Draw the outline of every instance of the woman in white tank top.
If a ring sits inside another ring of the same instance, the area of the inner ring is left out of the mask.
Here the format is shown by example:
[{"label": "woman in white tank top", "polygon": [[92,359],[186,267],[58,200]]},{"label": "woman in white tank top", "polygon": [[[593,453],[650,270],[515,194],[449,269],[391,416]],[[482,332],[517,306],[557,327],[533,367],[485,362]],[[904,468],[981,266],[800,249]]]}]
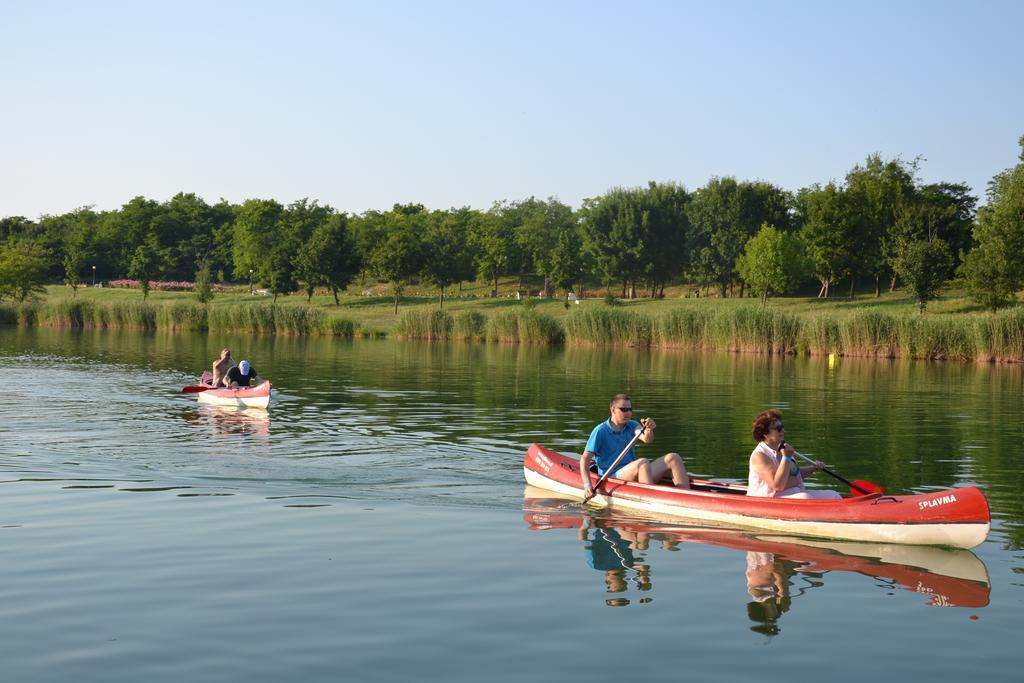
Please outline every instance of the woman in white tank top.
[{"label": "woman in white tank top", "polygon": [[837,492],[830,490],[807,491],[804,485],[803,477],[819,471],[825,466],[820,462],[801,468],[796,462],[793,448],[784,442],[784,431],[780,411],[772,409],[762,412],[754,421],[752,427],[752,435],[758,443],[750,455],[749,468],[748,496],[818,499],[834,499],[842,497]]}]

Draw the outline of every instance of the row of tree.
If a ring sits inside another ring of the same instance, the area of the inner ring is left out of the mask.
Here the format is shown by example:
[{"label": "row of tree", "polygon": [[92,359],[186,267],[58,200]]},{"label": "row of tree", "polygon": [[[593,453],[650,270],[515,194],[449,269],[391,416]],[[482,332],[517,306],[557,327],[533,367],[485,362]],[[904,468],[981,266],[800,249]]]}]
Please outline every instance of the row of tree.
[{"label": "row of tree", "polygon": [[1021,164],[994,177],[982,210],[965,184],[919,182],[918,161],[884,160],[876,154],[851,169],[843,181],[806,187],[793,194],[767,182],[716,178],[692,192],[674,183],[651,183],[645,188],[615,188],[573,209],[554,198],[496,202],[487,212],[463,207],[431,211],[419,204],[396,205],[389,210],[350,215],[305,198],[286,206],[272,199],[251,199],[239,204],[209,204],[194,194],[179,194],[164,203],[137,196],[115,211],[99,212],[87,207],[34,221],[21,217],[0,218],[0,296],[25,299],[47,282],[62,280],[77,288],[83,277],[118,278],[195,280],[208,293],[211,279],[256,283],[277,295],[327,288],[336,296],[360,275],[393,283],[396,307],[404,287],[420,278],[439,286],[442,304],[448,287],[478,278],[490,280],[495,295],[500,276],[543,276],[547,294],[597,283],[633,298],[642,287],[652,296],[662,296],[667,283],[684,281],[728,295],[787,293],[817,279],[820,296],[827,297],[838,282],[847,281],[851,297],[858,282],[872,282],[876,293],[904,282],[923,306],[958,269],[972,294],[991,309],[1010,301],[1024,283],[1024,139]]}]

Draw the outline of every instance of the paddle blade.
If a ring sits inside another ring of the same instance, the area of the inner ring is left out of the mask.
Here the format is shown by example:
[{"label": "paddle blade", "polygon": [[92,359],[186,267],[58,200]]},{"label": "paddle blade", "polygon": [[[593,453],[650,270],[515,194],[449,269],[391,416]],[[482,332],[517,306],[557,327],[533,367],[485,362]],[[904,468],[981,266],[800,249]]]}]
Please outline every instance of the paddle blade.
[{"label": "paddle blade", "polygon": [[873,493],[885,494],[885,489],[879,485],[869,481],[863,480],[855,480],[851,482],[852,485],[850,490],[852,495],[856,496]]},{"label": "paddle blade", "polygon": [[190,394],[191,393],[199,393],[207,390],[212,388],[204,385],[190,385],[182,388],[182,393]]}]

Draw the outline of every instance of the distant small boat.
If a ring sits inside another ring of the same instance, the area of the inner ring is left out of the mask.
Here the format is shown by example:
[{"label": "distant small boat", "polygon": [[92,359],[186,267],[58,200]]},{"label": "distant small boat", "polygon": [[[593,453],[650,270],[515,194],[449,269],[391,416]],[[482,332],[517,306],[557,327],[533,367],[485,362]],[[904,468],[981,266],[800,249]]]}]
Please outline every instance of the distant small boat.
[{"label": "distant small boat", "polygon": [[[989,502],[977,487],[971,486],[922,494],[894,495],[875,493],[836,500],[808,500],[746,496],[746,485],[709,481],[693,480],[691,491],[658,484],[629,482],[610,477],[601,485],[591,503],[618,509],[633,509],[663,515],[819,537],[863,541],[971,548],[983,542],[990,531]],[[577,458],[564,455],[533,443],[525,455],[524,474],[528,483],[537,487],[582,498],[583,491]],[[597,484],[598,476],[592,473],[591,484]]]},{"label": "distant small boat", "polygon": [[[255,386],[239,388],[210,388],[197,393],[200,402],[218,405],[233,406],[244,408],[267,408],[270,400],[272,387],[269,381],[265,380]],[[212,375],[208,372],[204,372],[200,381],[201,385],[209,386],[212,381]]]}]

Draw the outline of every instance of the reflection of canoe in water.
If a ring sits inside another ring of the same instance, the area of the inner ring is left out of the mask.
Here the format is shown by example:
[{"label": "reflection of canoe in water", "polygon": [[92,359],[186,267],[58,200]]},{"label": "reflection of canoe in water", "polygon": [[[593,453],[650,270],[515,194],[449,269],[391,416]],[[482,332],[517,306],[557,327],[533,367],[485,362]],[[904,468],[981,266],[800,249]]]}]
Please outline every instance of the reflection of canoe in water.
[{"label": "reflection of canoe in water", "polygon": [[[200,402],[226,406],[233,406],[243,408],[268,408],[271,392],[271,385],[269,381],[264,381],[252,387],[234,388],[208,389],[197,394]],[[209,384],[212,378],[209,372],[204,372],[200,384]]]},{"label": "reflection of canoe in water", "polygon": [[[929,595],[932,606],[983,607],[989,604],[990,586],[987,570],[983,562],[969,550],[923,546],[852,542],[758,533],[711,527],[683,526],[612,515],[601,523],[626,531],[651,534],[655,538],[719,546],[753,553],[769,553],[775,557],[801,563],[798,572],[815,572],[834,571],[853,572],[890,582],[903,589]],[[553,496],[551,492],[527,485],[524,495],[524,518],[530,529],[579,528],[582,520],[579,512],[571,514],[561,509],[565,502],[577,499]]]},{"label": "reflection of canoe in water", "polygon": [[268,434],[270,425],[270,414],[266,409],[258,408],[245,408],[227,405],[207,404],[198,405],[199,416],[206,418],[210,424],[217,432],[226,434],[239,432],[257,434]]},{"label": "reflection of canoe in water", "polygon": [[[629,508],[657,514],[820,537],[864,541],[972,548],[984,541],[991,525],[986,497],[974,486],[923,494],[901,495],[872,494],[836,500],[799,500],[780,498],[747,497],[746,486],[694,480],[694,490],[681,490],[669,486],[635,483],[609,477],[602,486],[592,503],[617,508]],[[577,460],[533,443],[527,451],[524,462],[524,473],[528,484],[581,498],[583,494]],[[592,473],[591,480],[595,485],[599,477]]]}]

